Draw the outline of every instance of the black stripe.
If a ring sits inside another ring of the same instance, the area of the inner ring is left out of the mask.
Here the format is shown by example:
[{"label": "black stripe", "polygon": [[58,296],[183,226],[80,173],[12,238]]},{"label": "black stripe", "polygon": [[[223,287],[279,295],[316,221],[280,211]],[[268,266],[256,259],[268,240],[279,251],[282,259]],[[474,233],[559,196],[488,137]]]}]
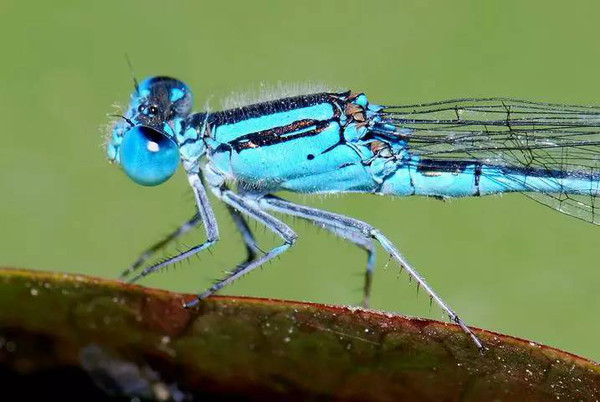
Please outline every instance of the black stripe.
[{"label": "black stripe", "polygon": [[464,160],[447,160],[425,159],[420,159],[417,166],[417,172],[424,173],[435,173],[444,172],[455,173],[459,173],[463,172],[466,168],[473,164],[477,164],[479,162]]},{"label": "black stripe", "polygon": [[[288,125],[252,133],[245,135],[227,143],[226,148],[233,149],[238,152],[242,150],[268,146],[282,143],[300,138],[317,135],[331,124],[332,121],[300,120]],[[312,126],[316,127],[314,129],[293,135],[285,135]],[[225,146],[225,143],[218,147]]]},{"label": "black stripe", "polygon": [[321,93],[291,97],[260,103],[250,105],[238,108],[217,112],[210,115],[210,124],[218,126],[222,125],[233,124],[244,120],[287,111],[312,106],[323,103],[328,103],[337,106],[336,98],[347,96],[351,93],[349,92],[339,94]]},{"label": "black stripe", "polygon": [[499,169],[503,174],[510,175],[518,174],[526,176],[558,179],[569,178],[573,178],[585,180],[600,180],[600,175],[577,171],[564,171],[552,169],[545,169],[542,167],[506,166],[490,164],[484,164],[477,160],[454,160],[432,159],[420,159],[417,165],[417,171],[423,173],[454,173],[456,174],[464,172],[467,168],[474,167],[477,186],[479,183],[479,177],[481,176],[483,166]]}]

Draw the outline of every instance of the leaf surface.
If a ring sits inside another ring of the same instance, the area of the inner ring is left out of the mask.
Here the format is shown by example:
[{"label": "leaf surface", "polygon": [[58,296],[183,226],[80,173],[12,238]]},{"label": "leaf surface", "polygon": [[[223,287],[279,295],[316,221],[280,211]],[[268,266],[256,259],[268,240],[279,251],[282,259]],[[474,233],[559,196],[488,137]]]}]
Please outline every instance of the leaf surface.
[{"label": "leaf surface", "polygon": [[455,401],[502,400],[600,400],[600,365],[562,351],[517,338],[481,330],[474,330],[489,350],[482,355],[456,325],[355,308],[266,299],[221,296],[211,298],[188,311],[181,306],[190,296],[84,276],[0,268],[0,376],[7,385],[4,390],[18,389],[25,396],[37,395],[64,397],[86,394],[90,400],[106,396],[170,400],[242,398],[248,400],[287,399]]}]

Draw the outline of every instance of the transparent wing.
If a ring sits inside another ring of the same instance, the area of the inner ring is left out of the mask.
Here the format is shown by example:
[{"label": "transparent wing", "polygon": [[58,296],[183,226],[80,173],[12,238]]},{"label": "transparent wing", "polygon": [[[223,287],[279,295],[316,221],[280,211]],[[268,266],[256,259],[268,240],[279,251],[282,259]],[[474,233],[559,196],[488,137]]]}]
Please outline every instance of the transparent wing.
[{"label": "transparent wing", "polygon": [[[382,124],[374,125],[374,131],[380,135],[403,139],[414,154],[434,159],[465,160],[476,160],[484,163],[516,168],[523,172],[544,171],[549,181],[568,176],[589,180],[591,190],[585,194],[570,194],[567,187],[556,193],[544,193],[531,186],[531,193],[525,193],[530,197],[563,213],[600,225],[600,211],[598,203],[600,180],[600,107],[542,103],[504,98],[465,98],[424,104],[397,106],[386,106],[380,113]],[[522,175],[513,179],[523,184]],[[395,127],[391,132],[389,126]]]}]

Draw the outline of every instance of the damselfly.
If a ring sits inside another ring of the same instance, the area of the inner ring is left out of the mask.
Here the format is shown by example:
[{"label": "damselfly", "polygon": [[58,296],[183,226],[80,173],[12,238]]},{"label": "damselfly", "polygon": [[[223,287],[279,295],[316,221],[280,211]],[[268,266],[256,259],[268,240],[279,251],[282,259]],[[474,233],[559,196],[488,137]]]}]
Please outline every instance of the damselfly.
[{"label": "damselfly", "polygon": [[[173,233],[147,250],[122,276],[127,277],[140,269],[153,253],[194,227],[203,224],[207,238],[205,242],[171,258],[143,269],[131,282],[210,247],[219,239],[218,226],[204,187],[225,203],[244,240],[248,255],[246,260],[187,305],[193,305],[290,248],[298,238],[292,228],[272,215],[273,212],[302,218],[352,242],[366,251],[368,258],[364,288],[364,305],[368,303],[374,266],[373,248],[377,242],[481,349],[483,345],[460,318],[437,294],[382,232],[361,220],[293,203],[274,195],[278,191],[309,193],[339,193],[356,192],[400,196],[462,197],[514,192],[521,192],[562,212],[599,225],[600,213],[596,205],[600,192],[600,108],[533,102],[503,98],[469,98],[402,106],[383,106],[370,103],[365,94],[349,92],[325,92],[282,98],[216,112],[192,113],[192,95],[186,83],[167,77],[151,77],[136,85],[129,107],[114,125],[108,148],[108,159],[120,165],[128,176],[139,184],[150,186],[161,184],[172,176],[181,162],[184,168],[199,211]],[[264,253],[260,251],[244,216],[261,223],[281,238],[282,244]]]}]

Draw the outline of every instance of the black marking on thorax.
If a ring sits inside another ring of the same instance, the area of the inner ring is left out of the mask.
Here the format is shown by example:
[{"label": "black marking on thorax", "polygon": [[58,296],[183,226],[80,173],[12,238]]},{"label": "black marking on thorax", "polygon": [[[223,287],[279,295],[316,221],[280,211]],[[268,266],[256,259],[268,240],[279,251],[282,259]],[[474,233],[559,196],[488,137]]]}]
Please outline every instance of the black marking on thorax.
[{"label": "black marking on thorax", "polygon": [[[330,125],[330,121],[322,121],[308,119],[296,121],[288,125],[276,127],[270,129],[252,133],[246,135],[229,142],[228,146],[238,152],[244,150],[278,144],[304,137],[317,135]],[[286,135],[297,131],[314,125],[313,129],[290,135]]]},{"label": "black marking on thorax", "polygon": [[254,104],[238,108],[221,111],[211,114],[210,119],[210,124],[216,126],[236,123],[241,121],[272,114],[279,113],[312,106],[322,103],[335,103],[334,99],[337,97],[342,97],[349,94],[349,92],[339,94],[321,93],[284,98],[276,100]]},{"label": "black marking on thorax", "polygon": [[[304,119],[295,121],[289,124],[247,134],[228,142],[227,144],[220,144],[215,151],[234,150],[238,152],[245,150],[279,144],[299,138],[317,135],[329,126],[332,121],[339,121],[343,108],[343,100],[339,98],[348,94],[344,93],[340,94],[320,93],[311,95],[305,95],[277,100],[214,113],[209,118],[209,125],[213,127],[228,124],[233,124],[238,122],[271,114],[280,113],[324,103],[330,103],[334,111],[333,117],[327,120]],[[291,133],[314,126],[313,129],[294,134]]]}]

